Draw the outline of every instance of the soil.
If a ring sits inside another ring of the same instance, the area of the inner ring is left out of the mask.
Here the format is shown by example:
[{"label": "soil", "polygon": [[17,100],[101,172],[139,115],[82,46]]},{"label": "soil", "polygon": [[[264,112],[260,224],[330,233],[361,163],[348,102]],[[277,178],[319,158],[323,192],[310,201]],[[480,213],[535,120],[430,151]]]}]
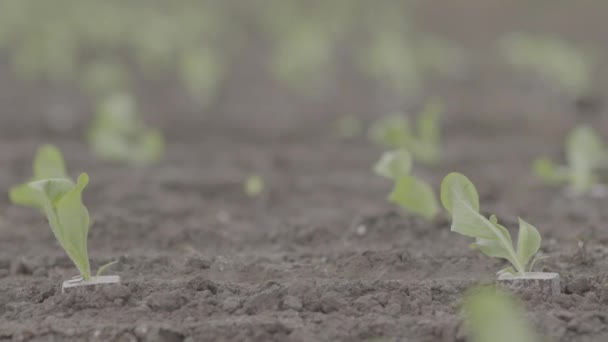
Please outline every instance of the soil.
[{"label": "soil", "polygon": [[[74,267],[60,249],[40,213],[10,205],[6,196],[0,197],[3,214],[0,229],[0,340],[34,341],[467,341],[458,308],[466,291],[477,284],[492,282],[504,264],[467,248],[471,240],[451,233],[445,215],[429,223],[396,208],[384,200],[391,185],[370,171],[382,152],[362,137],[344,142],[333,137],[331,127],[338,114],[351,113],[370,121],[390,105],[372,93],[373,86],[349,74],[338,81],[332,96],[312,103],[285,92],[265,78],[254,60],[241,67],[246,74],[229,80],[221,100],[202,114],[184,103],[186,97],[177,90],[142,85],[141,95],[150,121],[163,127],[169,142],[166,159],[158,165],[138,168],[95,160],[80,134],[91,118],[86,102],[70,87],[23,84],[12,78],[5,64],[0,64],[0,166],[1,190],[28,179],[33,152],[41,142],[53,142],[62,148],[72,174],[87,170],[92,180],[84,198],[94,220],[88,243],[94,268],[113,260],[119,261],[108,273],[122,276],[122,285],[99,288],[89,292],[61,294],[61,282],[75,275]],[[588,99],[567,98],[548,91],[527,88],[526,79],[490,62],[475,65],[465,79],[432,83],[432,91],[445,97],[447,112],[443,124],[444,160],[435,167],[416,166],[415,172],[437,187],[447,172],[462,171],[478,186],[484,213],[495,213],[506,226],[515,229],[518,215],[537,226],[543,237],[542,251],[551,257],[541,263],[540,270],[562,275],[562,294],[549,303],[529,294],[522,296],[531,320],[548,341],[608,341],[608,258],[607,199],[568,198],[561,189],[543,187],[530,172],[531,161],[540,156],[559,158],[564,135],[575,122],[589,122],[606,134],[608,126],[601,93],[602,75],[598,75],[598,92],[589,94],[594,106],[582,106]],[[476,1],[454,1],[465,8],[453,9],[451,23],[437,25],[436,31],[446,30],[464,43],[485,48],[484,39],[509,21],[490,19],[521,15],[505,2],[489,1],[482,9]],[[570,11],[572,30],[562,29],[562,12],[546,12],[544,24],[520,18],[521,26],[546,28],[583,38],[599,12],[590,2],[586,10]],[[269,188],[261,198],[248,198],[242,191],[242,180],[253,172],[263,174]],[[440,10],[432,7],[422,12],[431,18]],[[466,20],[484,13],[488,22]],[[607,32],[594,32],[592,36],[605,37]],[[54,125],[62,117],[66,125]],[[397,95],[392,103],[402,106]]]}]

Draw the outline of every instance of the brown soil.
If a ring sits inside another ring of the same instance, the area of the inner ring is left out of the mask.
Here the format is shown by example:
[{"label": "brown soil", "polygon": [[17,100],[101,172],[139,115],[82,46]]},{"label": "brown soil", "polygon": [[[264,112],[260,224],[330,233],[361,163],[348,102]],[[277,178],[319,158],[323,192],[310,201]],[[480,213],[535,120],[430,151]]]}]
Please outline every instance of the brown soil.
[{"label": "brown soil", "polygon": [[[12,206],[5,197],[0,197],[3,219],[0,228],[0,340],[82,341],[466,341],[458,309],[464,293],[475,284],[490,282],[504,265],[467,248],[469,240],[449,232],[449,222],[444,216],[430,223],[395,208],[384,200],[391,185],[371,173],[371,166],[382,153],[363,138],[342,142],[332,138],[330,128],[336,113],[351,112],[372,119],[379,100],[370,95],[370,86],[360,86],[347,79],[329,99],[304,105],[301,99],[288,98],[259,75],[231,81],[224,91],[230,95],[203,114],[193,112],[179,93],[150,87],[142,91],[153,122],[163,125],[169,140],[167,158],[159,165],[137,168],[100,162],[91,155],[80,134],[91,116],[83,114],[87,106],[71,90],[17,84],[3,65],[0,71],[0,166],[0,189],[7,189],[29,177],[31,159],[37,145],[48,140],[62,147],[72,174],[86,170],[93,180],[84,197],[95,222],[90,235],[90,254],[94,266],[119,259],[111,273],[121,275],[124,284],[83,294],[60,294],[60,283],[76,274],[74,268],[58,246],[41,214]],[[533,295],[523,297],[533,322],[550,341],[608,341],[608,231],[605,226],[607,199],[569,199],[560,190],[543,187],[530,172],[531,161],[540,156],[558,157],[565,131],[575,122],[589,122],[601,129],[607,125],[603,108],[582,112],[573,100],[538,91],[531,94],[519,78],[496,66],[476,65],[465,80],[434,84],[434,90],[446,98],[448,112],[444,121],[445,159],[436,167],[417,166],[416,172],[437,187],[445,174],[455,170],[470,176],[480,192],[483,212],[496,213],[507,226],[514,227],[518,215],[537,226],[543,237],[542,251],[552,257],[542,263],[542,270],[561,273],[563,293],[552,302],[542,302]],[[261,173],[267,180],[269,191],[261,198],[251,199],[242,194],[241,181],[252,172]],[[444,29],[482,43],[484,39],[464,17],[458,31],[446,23]],[[500,18],[507,6],[498,1],[487,1],[486,16]],[[571,22],[589,23],[597,11],[589,5],[589,11],[579,11]],[[58,109],[67,116],[68,130],[50,125]],[[563,19],[559,14],[548,15],[546,28]],[[587,26],[572,29],[573,37],[583,37]],[[470,3],[466,13],[484,12]],[[424,12],[433,18],[436,8]],[[500,20],[491,28],[500,32]]]}]

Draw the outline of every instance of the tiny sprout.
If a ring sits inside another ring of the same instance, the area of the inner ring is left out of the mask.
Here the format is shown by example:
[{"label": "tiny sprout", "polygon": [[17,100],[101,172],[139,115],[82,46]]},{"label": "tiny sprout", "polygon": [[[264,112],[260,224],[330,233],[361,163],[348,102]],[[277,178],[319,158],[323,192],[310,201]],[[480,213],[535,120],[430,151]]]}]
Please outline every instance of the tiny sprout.
[{"label": "tiny sprout", "polygon": [[136,114],[135,102],[133,98],[127,94],[114,94],[100,104],[98,113],[89,131],[89,141],[95,152],[100,158],[114,161],[138,163],[143,164],[157,161],[161,159],[164,153],[165,143],[162,133],[158,130],[150,128],[143,124]]},{"label": "tiny sprout", "polygon": [[396,204],[413,213],[420,215],[429,220],[436,216],[439,210],[438,202],[431,186],[427,183],[411,175],[412,163],[411,157],[408,151],[402,149],[393,151],[385,152],[374,168],[375,173],[379,175],[394,181],[395,183],[394,187],[388,198],[389,202]]},{"label": "tiny sprout", "polygon": [[535,227],[519,218],[519,231],[517,245],[517,249],[514,249],[512,239],[508,230],[498,223],[498,218],[494,214],[488,219],[479,213],[479,196],[472,182],[462,174],[456,173],[451,173],[444,178],[441,188],[441,201],[444,207],[452,216],[451,231],[467,236],[475,238],[476,242],[470,246],[477,249],[488,256],[506,259],[513,265],[497,273],[501,274],[505,272],[522,275],[526,274],[526,267],[539,250],[541,242],[541,236]]},{"label": "tiny sprout", "polygon": [[524,342],[536,342],[540,341],[525,317],[525,311],[515,299],[504,293],[493,288],[482,288],[473,291],[465,298],[462,311],[465,317],[467,331],[472,342],[509,342],[513,341]]},{"label": "tiny sprout", "polygon": [[265,189],[265,183],[262,177],[261,177],[257,175],[250,175],[246,180],[244,184],[244,189],[247,196],[252,197],[256,197],[260,195]]},{"label": "tiny sprout", "polygon": [[38,149],[33,162],[33,177],[26,183],[13,187],[10,191],[9,196],[12,203],[18,205],[39,208],[40,204],[35,192],[29,187],[28,183],[44,179],[51,179],[55,178],[64,179],[68,179],[65,163],[61,152],[55,145],[45,144]]},{"label": "tiny sprout", "polygon": [[557,166],[551,160],[544,158],[536,160],[533,167],[535,173],[540,179],[549,184],[553,185],[557,185],[565,183],[570,183],[572,189],[575,194],[580,195],[591,190],[598,183],[597,169],[601,168],[605,166],[606,158],[604,151],[604,145],[601,139],[590,126],[579,126],[572,131],[567,138],[566,147],[566,154],[567,166]]},{"label": "tiny sprout", "polygon": [[[82,278],[86,281],[92,280],[89,260],[87,243],[90,224],[89,212],[82,202],[82,192],[89,182],[88,174],[84,173],[79,176],[76,184],[65,178],[53,178],[34,181],[28,184],[37,198],[47,218],[53,233],[61,246],[78,269]],[[98,275],[106,269],[113,263],[100,267]]]},{"label": "tiny sprout", "polygon": [[429,101],[418,117],[416,124],[416,133],[414,133],[410,123],[405,116],[398,114],[394,114],[384,118],[374,123],[370,129],[369,135],[371,140],[380,146],[392,148],[404,148],[410,151],[415,159],[419,160],[425,163],[435,163],[439,161],[441,153],[441,144],[439,122],[440,117],[444,110],[441,102],[437,100]]}]

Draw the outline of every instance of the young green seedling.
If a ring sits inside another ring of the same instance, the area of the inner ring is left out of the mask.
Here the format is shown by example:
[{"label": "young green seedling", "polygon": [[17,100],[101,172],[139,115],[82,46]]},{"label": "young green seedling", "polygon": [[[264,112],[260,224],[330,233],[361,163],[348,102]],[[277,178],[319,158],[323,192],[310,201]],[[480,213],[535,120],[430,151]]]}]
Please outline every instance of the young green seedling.
[{"label": "young green seedling", "polygon": [[262,177],[261,177],[257,175],[250,175],[245,181],[244,186],[244,190],[246,194],[250,197],[256,197],[260,195],[265,189],[265,183]]},{"label": "young green seedling", "polygon": [[536,342],[540,341],[538,337],[529,324],[525,317],[525,312],[521,306],[515,299],[504,293],[493,288],[481,288],[470,293],[465,299],[463,307],[463,313],[465,317],[467,331],[472,342],[509,342],[513,341],[524,342]]},{"label": "young green seedling", "polygon": [[439,210],[438,202],[431,186],[427,183],[411,175],[412,161],[410,154],[407,150],[400,149],[400,150],[385,152],[374,168],[375,173],[379,175],[394,181],[395,183],[394,187],[388,198],[389,202],[396,204],[413,213],[420,215],[429,220],[436,216]]},{"label": "young green seedling", "polygon": [[53,145],[45,144],[38,149],[33,162],[33,177],[26,183],[11,188],[9,195],[11,203],[22,206],[39,208],[40,204],[35,192],[28,185],[30,182],[44,179],[52,179],[56,178],[69,179],[67,175],[64,159],[59,149]]},{"label": "young green seedling", "polygon": [[[90,224],[89,212],[82,202],[82,193],[89,182],[88,174],[84,173],[79,176],[76,184],[65,178],[56,178],[33,181],[28,185],[37,198],[37,203],[39,203],[48,220],[52,231],[60,245],[75,265],[84,281],[89,281],[93,279],[90,267],[87,243]],[[99,268],[97,275],[98,277],[112,262]]]},{"label": "young green seedling", "polygon": [[420,115],[416,123],[416,130],[415,134],[409,122],[405,116],[399,114],[395,114],[384,118],[374,123],[370,129],[370,139],[377,144],[384,147],[395,148],[404,148],[410,151],[414,157],[416,159],[426,163],[435,163],[439,161],[441,153],[441,144],[439,124],[440,117],[443,112],[443,105],[437,100],[429,101]]},{"label": "young green seedling", "polygon": [[537,176],[544,181],[549,184],[557,185],[565,183],[570,183],[571,189],[575,194],[580,195],[589,191],[596,185],[598,181],[597,170],[605,166],[606,160],[606,155],[604,149],[604,145],[601,139],[590,126],[579,126],[572,131],[567,138],[566,147],[566,166],[557,166],[551,160],[544,158],[536,160],[534,164],[534,170]]},{"label": "young green seedling", "polygon": [[498,272],[500,274],[507,272],[524,276],[527,271],[526,267],[540,248],[541,237],[536,228],[519,218],[519,231],[517,245],[515,250],[509,231],[499,223],[497,218],[494,214],[488,219],[479,213],[479,196],[472,182],[462,174],[456,173],[451,173],[444,178],[441,188],[441,201],[444,207],[452,216],[451,231],[467,236],[475,238],[476,242],[471,246],[491,257],[502,258],[508,260],[512,266]]}]

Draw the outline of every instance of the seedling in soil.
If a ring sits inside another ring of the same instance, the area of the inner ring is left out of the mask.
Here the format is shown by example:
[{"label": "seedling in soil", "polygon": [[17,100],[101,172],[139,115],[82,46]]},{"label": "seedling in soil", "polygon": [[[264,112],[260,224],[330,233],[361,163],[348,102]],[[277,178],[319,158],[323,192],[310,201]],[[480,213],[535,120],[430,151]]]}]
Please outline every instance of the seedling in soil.
[{"label": "seedling in soil", "polygon": [[381,146],[391,148],[404,148],[410,151],[415,159],[419,160],[425,163],[435,163],[439,161],[441,153],[441,144],[439,122],[440,117],[443,112],[443,104],[437,100],[433,100],[428,103],[418,118],[416,125],[416,132],[414,133],[409,121],[404,115],[397,114],[386,117],[374,123],[370,129],[369,135],[372,141]]},{"label": "seedling in soil", "polygon": [[99,278],[111,263],[100,267],[95,277],[92,276],[89,262],[87,242],[90,225],[89,212],[82,202],[82,193],[89,182],[88,174],[84,173],[79,176],[76,184],[65,178],[42,179],[32,182],[28,185],[35,194],[47,218],[53,233],[61,246],[80,272],[79,278],[66,282],[67,287],[71,287],[77,282],[82,281],[85,285],[108,282],[108,278]]},{"label": "seedling in soil", "polygon": [[514,299],[504,293],[491,288],[483,288],[475,291],[468,295],[464,302],[463,309],[463,313],[465,317],[468,334],[472,342],[509,342],[513,341],[524,342],[536,342],[540,341],[537,335],[529,324],[525,317],[525,312],[521,305]]},{"label": "seedling in soil", "polygon": [[[476,242],[472,246],[488,256],[506,259],[510,262],[512,266],[498,272],[500,274],[506,273],[524,276],[532,270],[525,269],[530,261],[539,250],[541,242],[541,236],[535,227],[519,218],[519,229],[517,245],[515,250],[509,231],[499,223],[497,218],[494,214],[488,219],[479,213],[479,197],[475,187],[471,181],[463,175],[458,173],[451,173],[444,178],[441,188],[441,201],[446,210],[452,215],[452,223],[451,230],[463,235],[475,238]],[[531,265],[534,266],[534,260]]]},{"label": "seedling in soil", "polygon": [[410,154],[407,150],[398,150],[386,152],[375,166],[374,170],[377,174],[387,178],[395,182],[394,188],[388,198],[389,202],[396,204],[413,213],[420,215],[429,220],[436,216],[439,210],[438,202],[431,186],[426,182],[411,175],[412,161]]},{"label": "seedling in soil", "polygon": [[89,131],[88,139],[96,154],[102,159],[121,162],[128,162],[140,164],[151,163],[159,160],[163,157],[165,144],[162,133],[158,130],[147,127],[136,114],[135,101],[129,94],[114,94],[101,103],[96,117]]},{"label": "seedling in soil", "polygon": [[245,181],[244,186],[244,190],[246,194],[250,197],[256,197],[260,195],[265,189],[265,183],[262,177],[261,177],[257,175],[250,175]]},{"label": "seedling in soil", "polygon": [[12,188],[9,194],[10,199],[13,204],[29,207],[40,207],[37,194],[30,188],[29,183],[44,179],[69,179],[66,170],[64,159],[60,150],[55,145],[45,144],[38,149],[33,162],[33,177],[30,181]]},{"label": "seedling in soil", "polygon": [[591,127],[585,126],[579,126],[572,131],[567,138],[566,147],[566,166],[558,166],[548,159],[544,158],[536,160],[534,164],[534,170],[537,176],[548,184],[557,185],[566,183],[570,183],[571,192],[576,195],[580,195],[589,192],[594,192],[598,188],[598,177],[596,173],[598,169],[605,166],[606,161],[606,157],[602,140]]}]

